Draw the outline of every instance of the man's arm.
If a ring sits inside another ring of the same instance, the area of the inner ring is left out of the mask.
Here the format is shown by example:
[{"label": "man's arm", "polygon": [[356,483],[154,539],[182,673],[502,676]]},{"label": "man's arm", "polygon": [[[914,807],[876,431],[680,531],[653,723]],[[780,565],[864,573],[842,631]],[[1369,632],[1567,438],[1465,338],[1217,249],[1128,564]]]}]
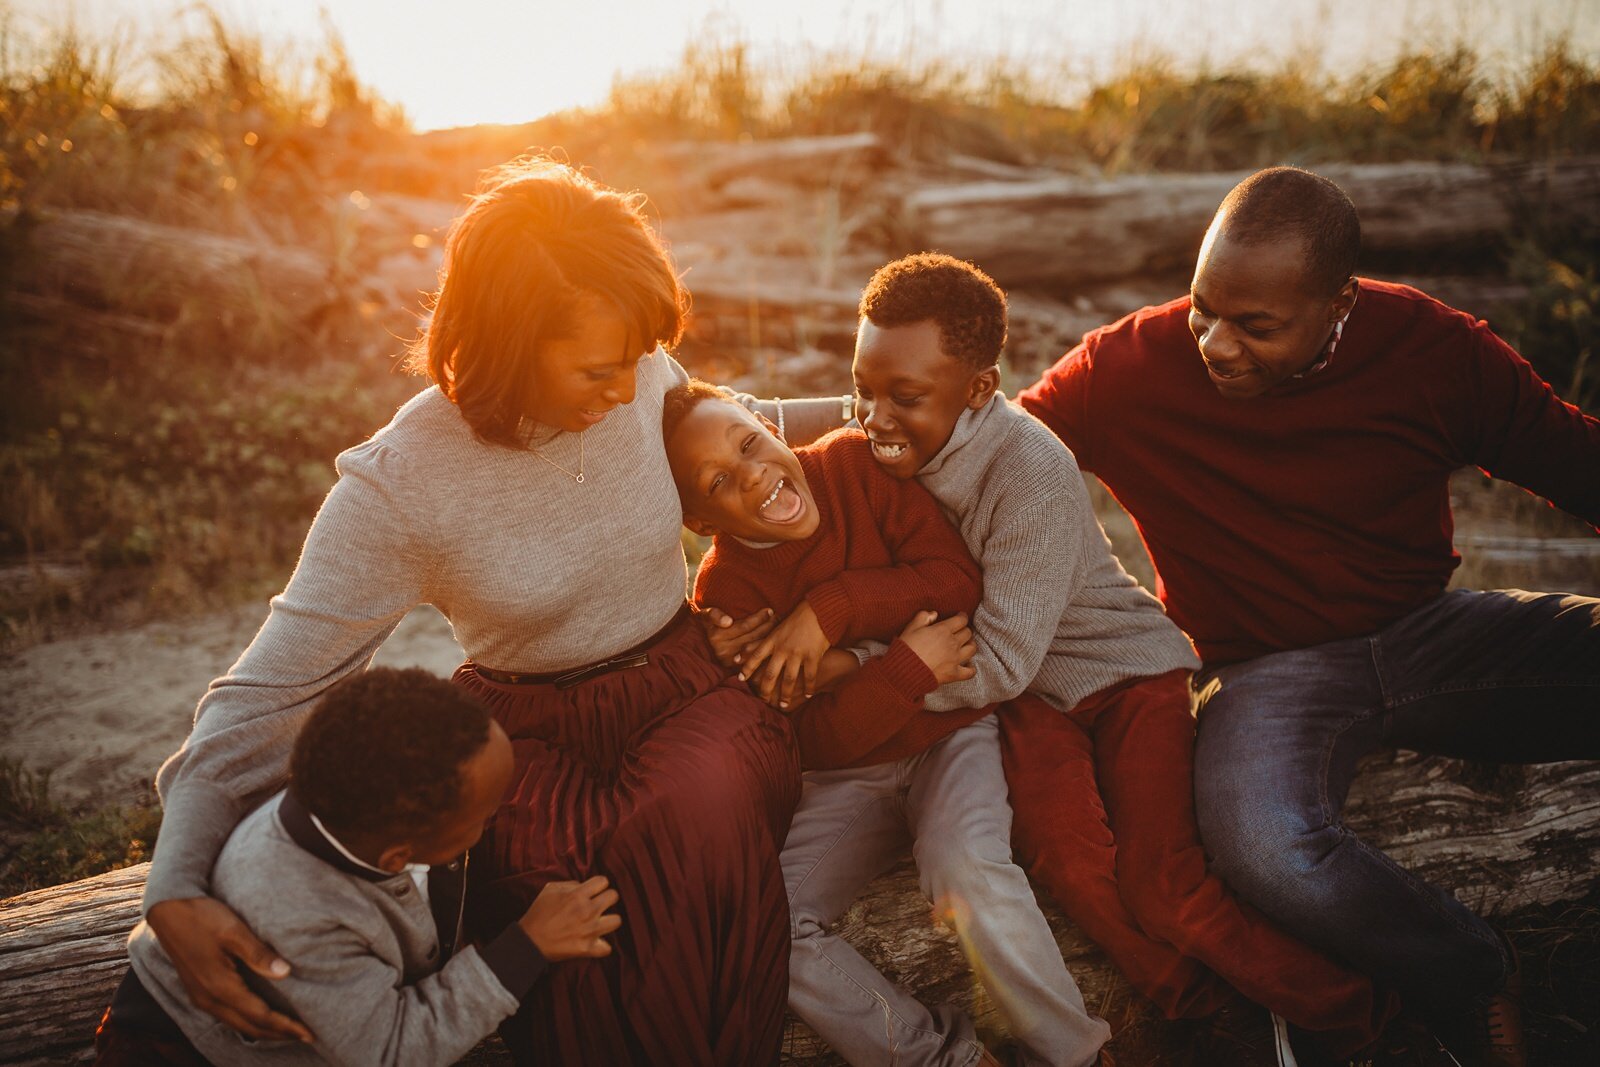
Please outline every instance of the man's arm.
[{"label": "man's arm", "polygon": [[1073,454],[1082,470],[1094,470],[1089,395],[1093,364],[1092,334],[1044,372],[1039,380],[1018,394],[1017,403],[1051,429]]},{"label": "man's arm", "polygon": [[1474,405],[1475,440],[1469,444],[1470,461],[1497,478],[1512,481],[1600,529],[1600,421],[1558,398],[1527,361],[1482,324],[1473,328]]}]

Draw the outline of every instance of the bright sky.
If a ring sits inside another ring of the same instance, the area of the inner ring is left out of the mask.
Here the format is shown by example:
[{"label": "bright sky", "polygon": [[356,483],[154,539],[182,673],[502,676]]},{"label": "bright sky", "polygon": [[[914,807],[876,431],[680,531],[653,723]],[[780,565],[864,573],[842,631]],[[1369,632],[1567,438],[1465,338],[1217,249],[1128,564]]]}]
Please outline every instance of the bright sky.
[{"label": "bright sky", "polygon": [[[1001,57],[1033,69],[1087,76],[1132,54],[1163,54],[1214,66],[1316,53],[1337,70],[1382,60],[1411,43],[1445,47],[1464,40],[1493,61],[1514,62],[1561,37],[1581,55],[1600,57],[1600,0],[904,0],[566,0],[215,0],[230,22],[281,46],[320,38],[323,15],[344,38],[358,77],[401,105],[419,129],[485,122],[520,123],[563,108],[600,102],[617,76],[669,68],[696,37],[748,41],[757,57],[784,70],[798,68],[811,54],[834,53],[863,58]],[[8,0],[25,35],[70,19],[92,34],[114,29],[159,38],[194,16],[194,0]]]}]

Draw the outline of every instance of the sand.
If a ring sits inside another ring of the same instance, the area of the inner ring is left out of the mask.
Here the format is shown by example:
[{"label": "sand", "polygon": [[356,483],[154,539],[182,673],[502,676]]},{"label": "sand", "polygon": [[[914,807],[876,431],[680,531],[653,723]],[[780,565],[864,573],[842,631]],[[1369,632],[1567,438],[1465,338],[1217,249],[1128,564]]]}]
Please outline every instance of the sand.
[{"label": "sand", "polygon": [[[212,679],[224,673],[247,645],[266,616],[266,604],[254,603],[226,611],[107,633],[85,635],[35,646],[0,664],[0,689],[5,713],[0,714],[0,752],[36,772],[50,771],[52,795],[64,803],[128,800],[146,791],[161,762],[179,747],[191,727],[196,704]],[[418,666],[447,677],[464,658],[446,620],[430,606],[414,610],[379,651],[377,663],[393,666]]]}]

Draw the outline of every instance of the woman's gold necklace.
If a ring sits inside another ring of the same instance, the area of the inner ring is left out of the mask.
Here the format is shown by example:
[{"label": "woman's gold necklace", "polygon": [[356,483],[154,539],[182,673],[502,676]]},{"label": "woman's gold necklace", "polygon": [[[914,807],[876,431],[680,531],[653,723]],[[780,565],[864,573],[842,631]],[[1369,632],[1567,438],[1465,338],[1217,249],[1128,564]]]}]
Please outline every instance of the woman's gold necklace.
[{"label": "woman's gold necklace", "polygon": [[583,454],[584,444],[584,434],[580,432],[577,436],[579,443],[579,456],[578,469],[576,473],[555,462],[538,449],[534,448],[529,449],[533,454],[574,480],[577,485],[585,483]]}]

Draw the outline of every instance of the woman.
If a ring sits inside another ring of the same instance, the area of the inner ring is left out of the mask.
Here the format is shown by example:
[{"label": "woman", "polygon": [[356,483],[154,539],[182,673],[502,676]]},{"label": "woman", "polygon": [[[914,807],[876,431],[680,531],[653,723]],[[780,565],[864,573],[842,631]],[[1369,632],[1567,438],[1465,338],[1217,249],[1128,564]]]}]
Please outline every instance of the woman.
[{"label": "woman", "polygon": [[433,319],[414,359],[437,384],[409,401],[383,431],[338,458],[339,479],[314,522],[297,569],[250,648],[202,700],[193,734],[158,776],[166,815],[146,895],[148,918],[200,1004],[249,1036],[294,1036],[297,1024],[271,1012],[231,976],[231,955],[268,975],[275,960],[221,904],[204,898],[207,871],[227,832],[252,805],[282,785],[290,741],[311,702],[335,680],[361,668],[411,607],[430,602],[446,613],[469,658],[455,680],[488,702],[515,742],[519,778],[475,855],[473,927],[517,914],[545,882],[605,873],[620,892],[623,923],[610,958],[555,967],[504,1032],[518,1057],[562,1064],[640,1062],[748,1065],[777,1058],[786,985],[788,922],[777,857],[799,789],[786,721],[723,677],[697,624],[685,614],[679,507],[660,437],[661,394],[685,374],[660,348],[679,340],[687,301],[669,259],[640,213],[640,201],[601,187],[566,167],[538,160],[513,163],[492,173],[450,233]]}]

